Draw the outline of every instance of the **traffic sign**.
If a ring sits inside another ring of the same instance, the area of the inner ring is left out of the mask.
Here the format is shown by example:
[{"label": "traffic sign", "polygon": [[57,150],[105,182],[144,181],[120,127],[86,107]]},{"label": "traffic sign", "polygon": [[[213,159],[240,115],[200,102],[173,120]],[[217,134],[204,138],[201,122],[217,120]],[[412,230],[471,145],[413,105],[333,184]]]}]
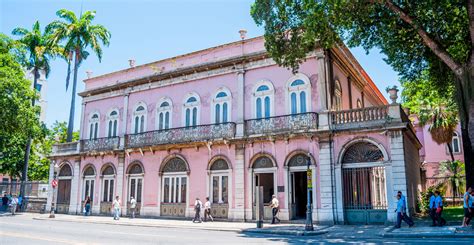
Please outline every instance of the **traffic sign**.
[{"label": "traffic sign", "polygon": [[52,183],[52,187],[54,188],[57,187],[58,183],[59,182],[55,179],[53,179],[51,185]]}]

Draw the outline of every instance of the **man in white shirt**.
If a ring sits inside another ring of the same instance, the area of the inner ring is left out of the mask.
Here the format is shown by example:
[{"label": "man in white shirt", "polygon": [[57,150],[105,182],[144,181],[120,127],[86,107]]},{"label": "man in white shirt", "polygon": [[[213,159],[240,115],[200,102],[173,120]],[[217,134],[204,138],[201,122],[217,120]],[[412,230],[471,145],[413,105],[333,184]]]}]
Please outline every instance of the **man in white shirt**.
[{"label": "man in white shirt", "polygon": [[10,202],[11,211],[12,215],[15,215],[16,210],[18,203],[18,198],[15,196],[17,195],[13,195]]},{"label": "man in white shirt", "polygon": [[209,198],[210,197],[206,197],[206,201],[204,205],[204,221],[206,222],[208,218],[209,217],[212,222],[213,220],[213,218],[211,214],[211,204]]},{"label": "man in white shirt", "polygon": [[279,209],[279,202],[276,196],[277,195],[272,195],[272,200],[270,206],[272,209],[272,220],[271,224],[275,224],[275,220],[278,220],[278,223],[280,223],[280,219],[277,216]]},{"label": "man in white shirt", "polygon": [[136,207],[137,201],[133,198],[135,197],[131,196],[130,201],[130,218],[133,218],[131,219],[135,218]]},{"label": "man in white shirt", "polygon": [[203,222],[202,221],[201,215],[200,214],[202,207],[202,203],[199,198],[196,198],[196,200],[194,206],[195,212],[195,216],[193,220],[193,223],[197,221],[199,223]]},{"label": "man in white shirt", "polygon": [[120,216],[120,205],[121,207],[120,203],[119,196],[116,196],[115,200],[113,202],[113,206],[112,204],[113,208],[112,206],[114,213],[114,220],[119,220]]}]

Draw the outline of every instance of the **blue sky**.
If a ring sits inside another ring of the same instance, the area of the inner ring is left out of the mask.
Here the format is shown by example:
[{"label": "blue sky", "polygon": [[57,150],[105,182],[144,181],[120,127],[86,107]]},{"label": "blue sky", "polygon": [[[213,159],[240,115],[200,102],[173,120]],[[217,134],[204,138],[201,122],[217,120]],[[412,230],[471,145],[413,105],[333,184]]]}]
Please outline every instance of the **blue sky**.
[{"label": "blue sky", "polygon": [[[229,42],[239,40],[238,30],[243,28],[248,30],[248,37],[255,37],[263,34],[263,29],[255,24],[249,13],[252,0],[157,0],[153,1],[139,0],[29,0],[0,0],[0,32],[10,35],[12,30],[16,27],[24,27],[30,30],[33,23],[37,20],[44,26],[57,18],[55,14],[57,10],[64,8],[74,11],[79,14],[82,6],[83,10],[96,10],[95,23],[105,25],[112,32],[111,45],[105,48],[101,64],[95,56],[90,56],[80,68],[78,78],[78,92],[82,91],[84,87],[82,81],[86,76],[85,71],[89,70],[93,71],[94,76],[126,68],[130,58],[136,59],[137,65],[210,47]],[[65,87],[65,81],[67,66],[63,60],[57,59],[52,62],[52,71],[48,79],[46,122],[49,126],[56,121],[67,121],[70,103],[70,90],[66,92]],[[353,48],[351,51],[384,94],[385,87],[395,84],[399,86],[397,74],[383,61],[383,57],[378,50],[372,50],[368,56],[362,48]],[[79,128],[81,101],[78,96],[76,105],[75,128]]]}]

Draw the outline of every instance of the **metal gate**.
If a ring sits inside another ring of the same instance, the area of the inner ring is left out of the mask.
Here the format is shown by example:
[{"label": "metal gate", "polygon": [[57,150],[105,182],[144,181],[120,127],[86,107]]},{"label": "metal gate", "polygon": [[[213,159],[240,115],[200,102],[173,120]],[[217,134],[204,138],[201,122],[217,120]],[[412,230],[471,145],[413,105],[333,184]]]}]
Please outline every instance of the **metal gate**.
[{"label": "metal gate", "polygon": [[342,168],[344,205],[344,211],[345,221],[349,224],[371,224],[384,223],[387,219],[387,203],[386,196],[385,175],[384,166],[375,166],[377,167]]}]

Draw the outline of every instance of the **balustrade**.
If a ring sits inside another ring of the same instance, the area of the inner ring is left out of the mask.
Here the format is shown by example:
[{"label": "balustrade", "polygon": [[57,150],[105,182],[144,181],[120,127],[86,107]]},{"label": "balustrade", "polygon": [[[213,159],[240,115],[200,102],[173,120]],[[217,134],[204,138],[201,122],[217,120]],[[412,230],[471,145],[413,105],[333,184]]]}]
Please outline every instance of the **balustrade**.
[{"label": "balustrade", "polygon": [[105,151],[115,150],[119,148],[120,138],[118,137],[104,137],[106,138],[89,139],[85,140],[81,140],[81,151],[83,152],[96,151],[96,152]]},{"label": "balustrade", "polygon": [[186,127],[168,129],[152,131],[136,134],[127,135],[126,146],[127,148],[131,148],[149,146],[167,144],[205,141],[219,139],[232,139],[235,135],[235,123],[229,122],[218,124],[202,125]]},{"label": "balustrade", "polygon": [[346,110],[337,111],[331,112],[331,118],[332,124],[338,124],[359,123],[364,122],[375,121],[386,120],[388,117],[388,106],[379,106],[377,107],[369,107],[356,109]]},{"label": "balustrade", "polygon": [[311,112],[309,113],[305,113],[289,115],[271,117],[267,118],[246,120],[245,125],[247,135],[273,134],[282,133],[296,132],[301,131],[316,130],[318,126],[318,114]]}]

